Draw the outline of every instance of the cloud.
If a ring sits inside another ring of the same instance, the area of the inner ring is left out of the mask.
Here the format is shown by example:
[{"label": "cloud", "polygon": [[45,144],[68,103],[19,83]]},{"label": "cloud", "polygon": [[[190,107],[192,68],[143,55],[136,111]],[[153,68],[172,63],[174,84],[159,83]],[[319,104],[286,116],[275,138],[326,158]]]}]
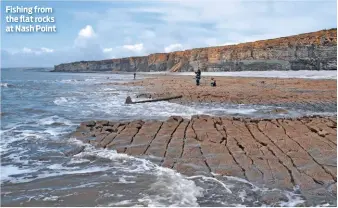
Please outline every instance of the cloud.
[{"label": "cloud", "polygon": [[48,53],[51,53],[55,51],[53,49],[45,48],[41,48],[41,51]]},{"label": "cloud", "polygon": [[32,53],[33,52],[32,49],[24,47],[22,50],[23,53]]},{"label": "cloud", "polygon": [[164,51],[168,53],[169,52],[181,50],[183,49],[183,46],[182,45],[177,43],[178,44],[172,44],[164,48]]},{"label": "cloud", "polygon": [[81,37],[88,38],[92,38],[96,36],[96,35],[91,25],[87,25],[79,31],[78,36]]},{"label": "cloud", "polygon": [[108,53],[113,51],[113,48],[104,48],[103,51],[104,53]]},{"label": "cloud", "polygon": [[123,45],[122,48],[129,50],[133,52],[140,52],[142,51],[144,47],[143,48],[143,43],[139,43],[141,44],[127,45]]},{"label": "cloud", "polygon": [[145,54],[143,43],[140,43],[138,44],[124,45],[120,46],[103,48],[102,51],[106,59],[116,58],[116,54],[118,54],[124,56],[142,55],[146,55],[146,52]]},{"label": "cloud", "polygon": [[235,45],[240,43],[237,42],[227,42],[220,45],[225,45],[223,46],[228,45]]},{"label": "cloud", "polygon": [[[239,1],[229,0],[225,1],[217,0],[212,0],[206,1],[196,0],[172,1],[163,1],[159,2],[149,1],[135,3],[133,7],[125,7],[117,9],[108,9],[100,14],[95,13],[97,33],[100,34],[102,40],[101,45],[107,44],[116,47],[120,45],[130,45],[136,42],[143,43],[143,54],[155,53],[164,51],[181,50],[168,47],[174,43],[180,43],[185,49],[192,48],[222,45],[224,43],[235,43],[273,38],[320,30],[322,29],[336,27],[336,20],[335,2],[295,1]],[[119,51],[115,49],[115,56],[120,57],[133,55],[136,50]]]},{"label": "cloud", "polygon": [[[70,47],[66,47],[56,50],[48,47],[34,48],[24,47],[18,50],[16,49],[1,49],[2,54],[6,54],[2,58],[2,67],[21,67],[37,67],[42,66],[44,67],[56,65],[62,63],[67,63],[76,61],[93,60],[99,60],[109,58],[113,55],[105,53],[110,52],[114,49],[110,48],[102,48],[98,42],[97,35],[94,30],[92,26],[88,25],[80,29],[77,36],[74,40],[74,44]],[[25,63],[22,65],[17,65],[17,60],[20,60],[20,63]]]},{"label": "cloud", "polygon": [[74,42],[75,47],[86,48],[88,47],[88,45],[95,43],[95,39],[98,37],[93,28],[91,25],[86,25],[84,28],[80,29],[80,30],[77,37]]},{"label": "cloud", "polygon": [[103,48],[103,50],[102,50],[105,56],[105,59],[109,59],[116,58],[116,56],[114,54],[114,50],[116,50],[116,47],[115,49],[111,48]]},{"label": "cloud", "polygon": [[15,55],[17,55],[21,53],[24,54],[31,54],[40,55],[46,53],[53,53],[54,51],[54,49],[46,48],[47,47],[37,48],[31,48],[25,47],[20,50],[7,50],[8,53]]}]

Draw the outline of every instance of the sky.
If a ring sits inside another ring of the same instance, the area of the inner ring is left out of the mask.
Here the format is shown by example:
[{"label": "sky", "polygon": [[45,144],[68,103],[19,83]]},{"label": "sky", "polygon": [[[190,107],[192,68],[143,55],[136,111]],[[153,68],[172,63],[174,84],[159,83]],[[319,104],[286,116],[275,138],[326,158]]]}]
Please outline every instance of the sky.
[{"label": "sky", "polygon": [[[1,1],[1,67],[52,67],[58,64],[78,61],[97,60],[146,55],[153,53],[176,51],[202,47],[226,45],[287,36],[337,27],[337,4],[335,0],[251,0],[165,0],[139,1],[132,1]],[[10,23],[6,23],[6,6],[17,6],[32,7],[36,6],[53,8],[53,13],[44,15],[54,16],[57,33],[6,33],[6,28]]]}]

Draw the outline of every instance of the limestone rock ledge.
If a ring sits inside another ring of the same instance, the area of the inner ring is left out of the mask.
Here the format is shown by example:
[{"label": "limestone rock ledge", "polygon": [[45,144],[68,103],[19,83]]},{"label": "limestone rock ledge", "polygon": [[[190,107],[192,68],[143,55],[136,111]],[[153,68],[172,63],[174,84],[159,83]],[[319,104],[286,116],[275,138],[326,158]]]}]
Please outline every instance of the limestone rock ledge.
[{"label": "limestone rock ledge", "polygon": [[149,121],[136,120],[129,122],[107,121],[95,121],[83,122],[71,136],[90,144],[100,148],[113,149],[118,152],[136,156],[153,156],[150,158],[157,158],[156,163],[162,166],[175,169],[179,172],[188,175],[206,175],[215,177],[212,173],[243,178],[255,184],[263,185],[267,187],[291,190],[298,185],[302,194],[308,200],[319,197],[324,200],[336,198],[337,162],[337,129],[336,117],[323,117],[317,116],[292,119],[246,119],[219,117],[213,117],[205,115],[197,115],[188,120],[178,116],[172,116],[166,121],[147,120]]},{"label": "limestone rock ledge", "polygon": [[325,30],[286,37],[239,44],[235,45],[202,48],[166,53],[158,53],[140,57],[133,57],[95,61],[85,61],[61,64],[55,66],[53,71],[62,72],[78,72],[101,71],[140,72],[165,71],[172,72],[182,72],[193,71],[199,69],[210,72],[217,71],[249,71],[284,70],[337,70],[337,28]]}]

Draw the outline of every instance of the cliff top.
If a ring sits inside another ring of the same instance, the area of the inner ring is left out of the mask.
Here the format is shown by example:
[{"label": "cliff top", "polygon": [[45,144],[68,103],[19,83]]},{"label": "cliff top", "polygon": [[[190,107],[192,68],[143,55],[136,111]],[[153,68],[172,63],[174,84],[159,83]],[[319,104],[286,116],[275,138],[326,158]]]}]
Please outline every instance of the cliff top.
[{"label": "cliff top", "polygon": [[264,40],[260,40],[252,42],[241,43],[232,45],[219,46],[215,46],[202,48],[189,49],[182,51],[178,51],[167,53],[154,53],[147,56],[139,56],[119,58],[113,59],[109,59],[97,61],[87,61],[71,62],[74,64],[84,62],[107,62],[129,60],[138,59],[142,58],[147,57],[151,60],[156,61],[166,60],[168,55],[181,56],[190,56],[198,52],[220,52],[226,50],[231,50],[244,51],[250,49],[270,49],[274,47],[289,47],[293,46],[314,45],[320,46],[329,45],[337,45],[337,28],[327,29],[314,32],[306,33],[295,35],[277,38]]}]

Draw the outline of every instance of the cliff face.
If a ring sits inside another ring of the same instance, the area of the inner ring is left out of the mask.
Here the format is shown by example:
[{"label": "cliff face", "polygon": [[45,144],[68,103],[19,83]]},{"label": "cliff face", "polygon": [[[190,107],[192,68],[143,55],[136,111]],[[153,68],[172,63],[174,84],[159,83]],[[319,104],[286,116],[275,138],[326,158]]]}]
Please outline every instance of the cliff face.
[{"label": "cliff face", "polygon": [[194,71],[199,68],[203,71],[250,71],[281,70],[337,70],[337,29],[332,29],[280,38],[265,40],[234,45],[194,49],[169,53],[161,53],[140,57],[135,57],[97,61],[86,61],[62,64],[54,66],[54,71],[80,72],[93,71],[114,71],[133,72],[138,71],[142,72],[161,71],[179,72]]}]

